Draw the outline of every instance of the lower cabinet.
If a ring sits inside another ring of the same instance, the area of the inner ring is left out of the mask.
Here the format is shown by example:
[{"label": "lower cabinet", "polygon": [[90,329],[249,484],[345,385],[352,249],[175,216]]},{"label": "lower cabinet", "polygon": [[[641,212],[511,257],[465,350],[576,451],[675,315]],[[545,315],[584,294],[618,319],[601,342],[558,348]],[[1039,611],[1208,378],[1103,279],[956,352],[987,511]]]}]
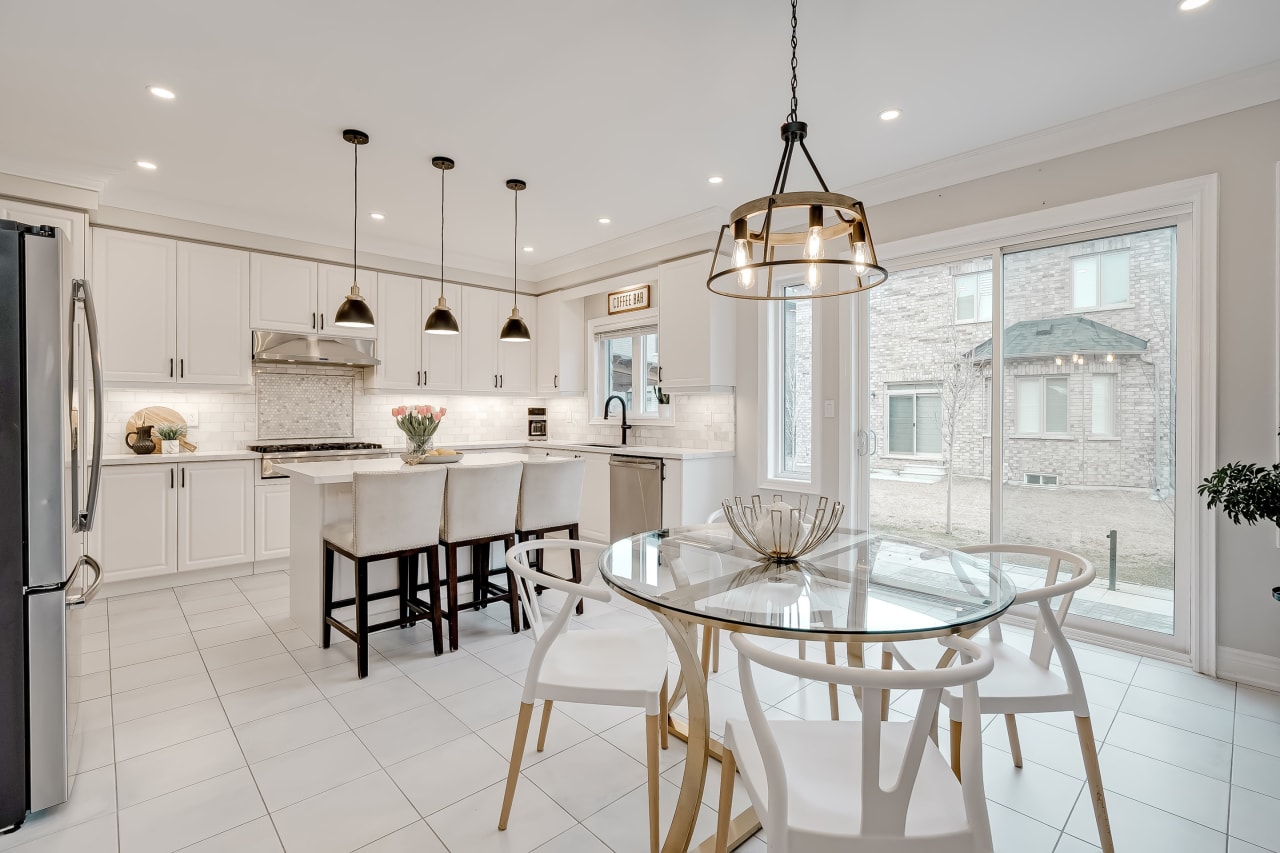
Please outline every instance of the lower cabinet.
[{"label": "lower cabinet", "polygon": [[254,463],[242,459],[178,464],[144,463],[104,466],[102,473],[99,514],[90,537],[90,548],[103,567],[105,581],[116,581],[253,562],[254,556]]},{"label": "lower cabinet", "polygon": [[585,539],[606,543],[610,541],[610,480],[609,453],[586,453],[580,454],[587,462],[584,475],[580,521],[580,535]]},{"label": "lower cabinet", "polygon": [[288,557],[290,546],[290,491],[289,482],[261,485],[255,488],[255,534],[254,561],[262,561]]}]

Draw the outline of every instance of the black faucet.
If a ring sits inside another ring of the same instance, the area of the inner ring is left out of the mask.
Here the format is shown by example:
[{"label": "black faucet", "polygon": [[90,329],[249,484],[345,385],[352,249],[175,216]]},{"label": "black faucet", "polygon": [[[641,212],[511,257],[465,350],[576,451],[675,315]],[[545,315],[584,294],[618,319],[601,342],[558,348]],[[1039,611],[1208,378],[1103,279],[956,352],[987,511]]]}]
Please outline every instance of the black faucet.
[{"label": "black faucet", "polygon": [[609,410],[610,404],[613,400],[617,400],[621,407],[622,422],[621,427],[622,432],[621,441],[622,446],[626,446],[627,442],[627,431],[633,427],[627,423],[626,401],[619,395],[614,394],[609,396],[605,401],[603,417],[606,421],[609,417]]}]

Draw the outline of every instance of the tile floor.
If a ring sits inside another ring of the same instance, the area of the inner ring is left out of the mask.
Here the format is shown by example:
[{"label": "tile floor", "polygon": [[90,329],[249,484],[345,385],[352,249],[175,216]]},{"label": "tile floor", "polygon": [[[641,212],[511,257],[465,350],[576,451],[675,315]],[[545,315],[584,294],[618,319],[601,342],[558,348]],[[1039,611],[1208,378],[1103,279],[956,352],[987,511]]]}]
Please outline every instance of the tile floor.
[{"label": "tile floor", "polygon": [[[495,830],[522,679],[532,644],[483,611],[464,615],[461,651],[435,658],[425,628],[377,634],[369,679],[356,680],[350,643],[317,650],[287,617],[287,575],[267,574],[111,599],[88,608],[86,699],[80,721],[85,757],[69,803],[31,817],[19,832],[0,838],[0,851],[102,853],[325,851],[556,853],[647,850],[643,721],[628,709],[558,705],[545,752],[528,754],[508,833]],[[1174,665],[1081,644],[1078,653],[1091,696],[1117,850],[1172,853],[1252,853],[1280,850],[1280,694],[1202,678]],[[1013,853],[1083,853],[1097,849],[1094,820],[1083,782],[1083,767],[1069,716],[1020,717],[1025,767],[1012,768],[1003,724],[986,727],[985,778],[997,850]],[[773,716],[826,716],[826,687],[782,676],[759,679]],[[714,730],[742,712],[731,646],[711,687]],[[592,605],[578,625],[594,629],[648,619],[629,604]],[[663,759],[662,806],[673,809],[683,765],[683,745],[673,739]],[[712,831],[719,768],[712,762],[698,837]],[[741,849],[756,853],[767,848],[758,837]],[[853,711],[852,694],[843,694],[846,715]]]}]

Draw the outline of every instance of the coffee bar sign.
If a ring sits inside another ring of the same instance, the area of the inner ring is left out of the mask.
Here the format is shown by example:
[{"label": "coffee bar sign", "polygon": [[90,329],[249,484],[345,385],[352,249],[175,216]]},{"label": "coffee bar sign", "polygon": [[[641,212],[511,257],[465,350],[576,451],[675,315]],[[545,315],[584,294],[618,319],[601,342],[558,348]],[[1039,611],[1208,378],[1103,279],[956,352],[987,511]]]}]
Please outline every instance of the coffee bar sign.
[{"label": "coffee bar sign", "polygon": [[642,284],[607,293],[608,303],[608,314],[611,315],[647,309],[651,307],[650,296],[650,284]]}]

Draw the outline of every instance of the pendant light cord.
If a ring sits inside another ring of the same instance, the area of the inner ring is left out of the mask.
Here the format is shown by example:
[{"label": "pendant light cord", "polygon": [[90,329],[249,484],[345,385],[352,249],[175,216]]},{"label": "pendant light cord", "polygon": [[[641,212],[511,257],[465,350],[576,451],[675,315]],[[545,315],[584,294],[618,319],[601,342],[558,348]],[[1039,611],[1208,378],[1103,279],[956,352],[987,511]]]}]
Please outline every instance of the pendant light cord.
[{"label": "pendant light cord", "polygon": [[789,121],[794,122],[798,121],[798,78],[797,74],[798,64],[797,54],[798,40],[797,34],[798,20],[797,16],[798,6],[798,0],[792,0],[791,5],[792,9],[791,24],[792,33],[791,38],[791,110],[789,116]]},{"label": "pendant light cord", "polygon": [[440,296],[443,300],[444,295],[445,273],[445,244],[444,240],[445,232],[445,169],[440,169],[441,177],[441,216],[440,221],[441,243],[440,281],[441,285]]},{"label": "pendant light cord", "polygon": [[518,234],[518,205],[519,191],[513,188],[513,206],[514,214],[513,237],[513,309],[517,308],[518,299],[517,294]]},{"label": "pendant light cord", "polygon": [[352,265],[353,287],[356,283],[357,275],[358,223],[358,152],[361,145],[353,144],[353,259]]}]

